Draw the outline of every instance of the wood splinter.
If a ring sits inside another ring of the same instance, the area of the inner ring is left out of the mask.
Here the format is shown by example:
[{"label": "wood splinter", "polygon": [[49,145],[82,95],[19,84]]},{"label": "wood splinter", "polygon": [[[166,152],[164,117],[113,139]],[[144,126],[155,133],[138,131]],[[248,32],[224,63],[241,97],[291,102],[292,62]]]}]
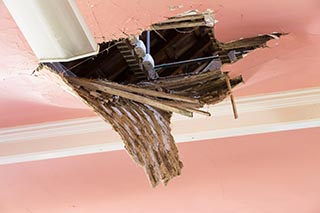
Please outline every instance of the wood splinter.
[{"label": "wood splinter", "polygon": [[225,77],[227,86],[230,93],[230,97],[233,111],[234,117],[236,119],[238,118],[238,114],[234,98],[232,91],[231,83],[230,82],[230,78],[228,74],[228,72],[224,72]]}]

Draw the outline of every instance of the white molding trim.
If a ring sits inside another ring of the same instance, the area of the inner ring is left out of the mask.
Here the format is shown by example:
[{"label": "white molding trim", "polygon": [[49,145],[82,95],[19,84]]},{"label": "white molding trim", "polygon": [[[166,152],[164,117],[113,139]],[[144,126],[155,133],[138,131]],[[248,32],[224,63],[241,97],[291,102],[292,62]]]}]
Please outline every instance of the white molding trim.
[{"label": "white molding trim", "polygon": [[[256,96],[237,98],[236,102],[240,117],[238,120],[233,120],[231,107],[228,100],[205,109],[211,112],[213,116],[209,118],[197,115],[192,119],[178,115],[173,115],[172,124],[173,133],[177,142],[187,142],[253,134],[317,127],[320,127],[320,87],[316,87],[300,90],[296,90]],[[0,165],[4,164],[71,156],[124,149],[120,139],[108,124],[98,117],[91,117],[85,118],[32,125],[0,129]],[[70,142],[67,146],[60,141],[66,141]],[[95,138],[94,142],[88,142],[89,138]],[[188,132],[188,128],[192,127],[192,132]],[[36,146],[41,140],[41,147]],[[194,125],[198,122],[201,125]]]},{"label": "white molding trim", "polygon": [[[282,123],[280,129],[278,124],[276,125],[264,125],[253,127],[238,128],[213,131],[209,132],[199,132],[195,134],[190,134],[180,135],[177,139],[177,143],[184,142],[191,142],[210,139],[225,138],[227,135],[233,136],[238,136],[255,134],[284,131],[286,130],[301,129],[301,125],[304,128],[311,128],[320,126],[320,119],[316,120],[311,120],[302,122],[298,124],[294,122],[290,123]],[[57,150],[51,150],[47,151],[6,156],[0,156],[0,165],[33,161],[37,160],[52,159],[57,158],[74,156],[88,154],[98,153],[110,151],[122,150],[124,145],[120,142],[115,142],[113,143],[109,143],[68,148]],[[234,134],[230,135],[230,132]]]}]

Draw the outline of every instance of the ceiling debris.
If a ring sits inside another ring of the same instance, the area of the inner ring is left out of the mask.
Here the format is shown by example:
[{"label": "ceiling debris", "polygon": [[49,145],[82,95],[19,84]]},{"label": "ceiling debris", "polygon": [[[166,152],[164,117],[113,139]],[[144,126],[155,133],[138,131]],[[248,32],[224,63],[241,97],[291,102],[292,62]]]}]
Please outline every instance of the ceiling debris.
[{"label": "ceiling debris", "polygon": [[[65,63],[47,63],[43,65],[54,72],[59,73],[63,80],[91,107],[106,121],[112,125],[114,129],[121,137],[125,145],[125,148],[135,162],[144,168],[153,187],[162,182],[166,184],[174,177],[180,175],[183,164],[179,159],[178,152],[170,127],[170,119],[173,112],[192,117],[195,112],[210,117],[210,113],[200,109],[205,105],[218,103],[231,94],[231,89],[243,81],[241,75],[231,79],[227,73],[222,73],[220,69],[223,64],[235,62],[256,48],[265,47],[268,40],[280,37],[281,33],[275,33],[224,43],[217,41],[214,35],[213,27],[216,22],[210,10],[203,13],[191,11],[151,26],[149,31],[145,31],[139,36],[131,36],[107,42],[100,44],[100,53],[96,56]],[[235,117],[238,117],[233,103]]]}]

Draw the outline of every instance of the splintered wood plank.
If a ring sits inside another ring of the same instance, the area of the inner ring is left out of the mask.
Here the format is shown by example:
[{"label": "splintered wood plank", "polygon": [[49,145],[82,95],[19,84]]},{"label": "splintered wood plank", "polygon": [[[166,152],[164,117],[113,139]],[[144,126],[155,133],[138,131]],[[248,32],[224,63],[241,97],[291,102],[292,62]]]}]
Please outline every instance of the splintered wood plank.
[{"label": "splintered wood plank", "polygon": [[213,27],[215,23],[211,10],[207,10],[206,12],[198,14],[183,14],[179,16],[173,17],[156,24],[151,25],[151,29],[159,30],[170,29],[179,28],[183,28],[199,26],[204,26]]},{"label": "splintered wood plank", "polygon": [[212,115],[208,112],[194,108],[195,107],[186,106],[180,103],[168,102],[166,102],[166,104],[174,107],[182,109],[186,109],[194,113],[200,114],[201,115],[208,116],[208,117]]},{"label": "splintered wood plank", "polygon": [[187,110],[179,109],[165,104],[159,101],[155,100],[145,97],[128,92],[100,85],[100,84],[95,83],[86,81],[81,79],[71,78],[66,78],[72,83],[77,84],[85,87],[90,90],[97,90],[110,94],[121,97],[138,102],[140,103],[149,105],[166,111],[173,112],[186,116],[191,117],[193,117],[193,113]]},{"label": "splintered wood plank", "polygon": [[191,23],[193,22],[181,23],[176,23],[161,25],[152,25],[151,29],[154,30],[161,30],[177,28],[188,28],[202,26],[207,26],[207,23],[204,21],[200,21],[202,22],[197,22]]},{"label": "splintered wood plank", "polygon": [[112,82],[100,80],[96,81],[97,80],[88,80],[91,82],[96,82],[103,85],[117,89],[129,92],[136,93],[144,95],[151,96],[168,99],[172,100],[198,104],[199,102],[198,100],[191,98],[177,95],[153,90],[136,87],[135,86],[125,85],[119,84]]},{"label": "splintered wood plank", "polygon": [[156,25],[160,25],[166,23],[170,23],[174,22],[174,23],[186,21],[190,21],[188,22],[195,20],[200,20],[198,19],[203,20],[204,18],[205,17],[201,14],[196,14],[198,15],[191,15],[181,16],[173,17],[156,24]]},{"label": "splintered wood plank", "polygon": [[176,77],[169,77],[153,81],[153,83],[158,84],[165,87],[169,88],[170,87],[178,87],[182,85],[187,85],[191,86],[191,84],[207,80],[212,79],[217,79],[222,75],[220,70],[216,70],[218,71],[212,71],[204,73],[193,75],[183,75]]},{"label": "splintered wood plank", "polygon": [[231,50],[245,48],[243,49],[250,48],[254,48],[261,47],[265,46],[267,41],[274,39],[274,37],[279,37],[283,35],[280,33],[272,33],[272,34],[256,36],[257,37],[246,38],[230,42],[225,43],[221,43],[219,44],[221,49],[224,50]]}]

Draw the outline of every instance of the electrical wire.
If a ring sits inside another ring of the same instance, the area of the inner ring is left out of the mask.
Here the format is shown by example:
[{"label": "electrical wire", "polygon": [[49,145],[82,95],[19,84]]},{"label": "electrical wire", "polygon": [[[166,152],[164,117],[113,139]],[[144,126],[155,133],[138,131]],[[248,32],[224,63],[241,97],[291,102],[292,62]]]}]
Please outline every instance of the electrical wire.
[{"label": "electrical wire", "polygon": [[90,60],[91,60],[100,54],[104,53],[106,51],[110,51],[108,50],[115,46],[119,43],[121,42],[116,42],[116,43],[110,46],[109,46],[103,50],[101,51],[96,55],[86,59],[76,64],[68,69],[69,70],[71,70]]}]

